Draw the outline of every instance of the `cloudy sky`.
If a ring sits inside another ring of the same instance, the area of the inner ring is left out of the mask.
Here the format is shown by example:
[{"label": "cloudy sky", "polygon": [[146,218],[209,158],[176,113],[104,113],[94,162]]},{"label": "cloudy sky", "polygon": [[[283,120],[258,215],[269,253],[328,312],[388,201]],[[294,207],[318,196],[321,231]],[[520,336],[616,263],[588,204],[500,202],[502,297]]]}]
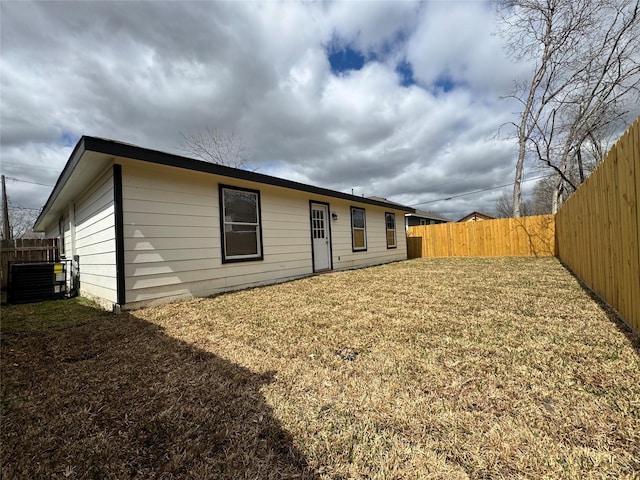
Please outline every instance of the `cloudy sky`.
[{"label": "cloudy sky", "polygon": [[[250,165],[265,173],[350,193],[379,196],[456,219],[472,211],[492,212],[500,189],[468,195],[463,194],[511,183],[516,152],[515,140],[508,138],[509,130],[499,127],[513,120],[517,106],[501,98],[510,92],[515,79],[527,76],[528,65],[511,62],[504,53],[493,6],[483,1],[263,2],[1,2],[1,172],[8,177],[7,188],[11,205],[36,209],[43,206],[75,143],[83,135],[100,136],[179,154],[180,132],[196,132],[207,127],[237,134],[245,141]],[[541,172],[529,171],[527,177],[538,177]]]}]

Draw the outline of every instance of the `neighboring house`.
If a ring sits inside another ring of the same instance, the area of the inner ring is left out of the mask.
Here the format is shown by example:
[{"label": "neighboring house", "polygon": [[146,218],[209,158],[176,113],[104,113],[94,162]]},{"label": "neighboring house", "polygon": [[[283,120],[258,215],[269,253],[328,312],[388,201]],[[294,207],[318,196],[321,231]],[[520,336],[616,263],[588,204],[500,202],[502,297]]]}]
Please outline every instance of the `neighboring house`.
[{"label": "neighboring house", "polygon": [[414,209],[398,203],[389,201],[385,198],[375,196],[371,196],[370,199],[388,202],[411,211],[405,214],[405,228],[412,226],[427,225],[451,222],[454,220],[442,216],[434,212]]},{"label": "neighboring house", "polygon": [[451,222],[452,220],[441,216],[433,212],[427,211],[416,210],[415,212],[407,213],[405,215],[405,227],[425,225],[437,224]]},{"label": "neighboring house", "polygon": [[61,254],[79,261],[81,295],[95,299],[106,308],[135,308],[150,304],[284,281],[324,271],[349,269],[407,259],[403,228],[403,215],[413,209],[388,202],[359,197],[257,173],[204,162],[109,140],[84,136],[76,145],[34,227],[49,237],[60,237]]},{"label": "neighboring house", "polygon": [[458,222],[478,221],[495,219],[496,218],[491,216],[478,212],[475,211],[461,218]]}]

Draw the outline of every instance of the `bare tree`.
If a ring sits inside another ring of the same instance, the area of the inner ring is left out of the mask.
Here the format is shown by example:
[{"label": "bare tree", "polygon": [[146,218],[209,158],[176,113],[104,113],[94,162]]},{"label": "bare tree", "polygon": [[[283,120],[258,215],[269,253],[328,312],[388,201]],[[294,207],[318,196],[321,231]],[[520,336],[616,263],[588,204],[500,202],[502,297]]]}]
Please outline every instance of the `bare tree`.
[{"label": "bare tree", "polygon": [[182,141],[178,148],[184,153],[206,162],[228,166],[236,168],[245,168],[247,160],[246,157],[246,148],[241,138],[233,133],[229,134],[224,133],[217,129],[211,129],[208,127],[201,131],[185,133],[181,133]]},{"label": "bare tree", "polygon": [[[554,175],[550,175],[542,178],[537,181],[530,195],[522,199],[521,204],[520,216],[540,215],[552,213],[552,202],[556,180]],[[502,191],[495,204],[495,214],[497,218],[508,218],[513,217],[513,210],[512,193],[507,189]]]},{"label": "bare tree", "polygon": [[558,8],[563,0],[504,0],[498,3],[505,27],[503,32],[508,39],[507,50],[511,57],[518,61],[534,61],[533,75],[530,80],[516,83],[514,95],[509,96],[520,102],[522,107],[518,122],[513,124],[517,131],[518,147],[513,196],[513,217],[521,216],[521,185],[524,172],[524,164],[534,136],[540,130],[539,125],[540,119],[546,108],[561,91],[558,85],[561,74],[559,66],[571,60],[563,57],[572,52],[572,32],[580,30],[584,20],[581,16],[569,16],[563,22],[562,13]]},{"label": "bare tree", "polygon": [[508,190],[503,190],[497,200],[495,204],[494,211],[496,218],[508,218],[513,217],[513,206],[512,197]]},{"label": "bare tree", "polygon": [[[510,218],[514,217],[513,212],[512,192],[505,188],[501,193],[496,202],[494,207],[494,211],[496,218]],[[532,210],[532,201],[527,199],[522,199],[520,207],[520,216],[524,216],[535,215]]]},{"label": "bare tree", "polygon": [[538,180],[533,188],[532,194],[530,200],[528,200],[530,215],[540,215],[552,213],[552,198],[553,198],[556,181],[555,176],[551,175]]},{"label": "bare tree", "polygon": [[588,44],[581,58],[582,62],[576,70],[579,76],[574,83],[558,101],[556,110],[560,119],[556,146],[549,138],[552,153],[556,147],[555,160],[547,154],[537,156],[558,173],[553,212],[562,204],[564,191],[567,187],[573,190],[587,178],[583,151],[590,148],[597,155],[593,158],[600,161],[609,135],[628,122],[625,118],[628,112],[627,108],[630,97],[636,96],[640,85],[640,57],[637,50],[640,40],[640,6],[638,1],[607,2],[605,12],[609,15],[597,20],[604,21],[605,28],[599,41]]},{"label": "bare tree", "polygon": [[[33,226],[38,215],[38,210],[36,209],[19,206],[9,205],[8,210],[9,222],[12,238],[39,238],[44,235],[33,231]],[[2,233],[2,238],[6,238],[3,231]]]},{"label": "bare tree", "polygon": [[[503,31],[508,39],[508,51],[514,59],[533,61],[534,68],[531,80],[518,84],[512,97],[518,100],[523,108],[515,125],[519,148],[516,165],[513,202],[514,217],[521,214],[521,184],[526,156],[531,155],[555,172],[557,181],[553,211],[557,210],[568,189],[574,190],[585,178],[584,150],[593,153],[593,159],[600,161],[608,137],[620,124],[628,121],[626,103],[632,95],[637,94],[640,80],[640,68],[637,50],[640,24],[639,0],[501,0],[499,4],[505,27]],[[572,172],[577,172],[577,181]]]}]

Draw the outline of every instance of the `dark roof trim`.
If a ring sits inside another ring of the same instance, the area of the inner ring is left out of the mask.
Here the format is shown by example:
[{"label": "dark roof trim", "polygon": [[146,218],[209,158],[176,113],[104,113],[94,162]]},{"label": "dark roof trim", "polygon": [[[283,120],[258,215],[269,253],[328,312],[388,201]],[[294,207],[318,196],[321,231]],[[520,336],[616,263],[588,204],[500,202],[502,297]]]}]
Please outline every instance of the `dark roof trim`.
[{"label": "dark roof trim", "polygon": [[389,200],[385,198],[376,196],[370,196],[369,199],[383,202],[390,205],[394,205],[405,211],[409,211],[411,208],[411,212],[416,211],[418,211],[411,207],[395,202]]},{"label": "dark roof trim", "polygon": [[51,207],[82,156],[87,151],[91,151],[104,154],[144,161],[151,163],[170,166],[265,184],[326,196],[410,212],[414,212],[413,208],[393,203],[348,194],[267,175],[206,162],[111,140],[87,136],[83,136],[74,149],[41,213],[35,223],[37,225],[45,214]]}]

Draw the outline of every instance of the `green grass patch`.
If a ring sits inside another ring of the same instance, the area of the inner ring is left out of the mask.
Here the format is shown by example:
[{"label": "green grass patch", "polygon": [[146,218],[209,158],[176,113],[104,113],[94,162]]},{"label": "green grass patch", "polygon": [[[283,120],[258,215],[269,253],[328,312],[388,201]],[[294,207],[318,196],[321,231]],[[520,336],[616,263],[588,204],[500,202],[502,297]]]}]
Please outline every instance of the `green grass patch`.
[{"label": "green grass patch", "polygon": [[80,297],[66,300],[57,300],[18,305],[3,305],[0,310],[0,332],[5,334],[12,333],[34,333],[66,328],[87,323],[103,317],[110,314],[103,310],[95,303],[85,298]]}]

